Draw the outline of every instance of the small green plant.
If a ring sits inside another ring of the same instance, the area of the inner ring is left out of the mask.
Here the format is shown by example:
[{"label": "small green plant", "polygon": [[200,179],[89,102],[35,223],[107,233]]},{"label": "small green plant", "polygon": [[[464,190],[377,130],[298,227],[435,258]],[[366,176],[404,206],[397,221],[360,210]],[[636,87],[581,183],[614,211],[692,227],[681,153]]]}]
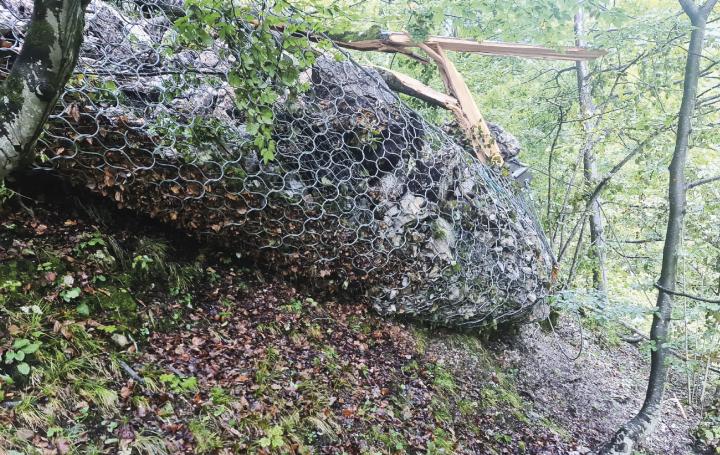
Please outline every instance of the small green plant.
[{"label": "small green plant", "polygon": [[278,449],[284,446],[285,442],[283,437],[284,433],[283,429],[278,425],[276,425],[265,431],[266,436],[259,440],[259,445],[264,448]]},{"label": "small green plant", "polygon": [[1,207],[16,194],[15,192],[6,187],[4,181],[0,181],[0,207]]},{"label": "small green plant", "polygon": [[155,261],[147,255],[143,254],[144,255],[136,255],[133,259],[131,266],[133,270],[140,270],[147,273],[150,269],[150,265]]},{"label": "small green plant", "polygon": [[81,294],[81,289],[77,287],[72,287],[72,288],[61,291],[60,296],[64,301],[69,303],[73,300],[78,298]]},{"label": "small green plant", "polygon": [[43,262],[37,266],[37,270],[41,272],[45,272],[54,270],[54,264],[51,262]]},{"label": "small green plant", "polygon": [[303,302],[299,299],[296,298],[291,300],[288,304],[283,306],[283,307],[286,311],[294,313],[299,314],[302,312],[303,306]]},{"label": "small green plant", "polygon": [[81,241],[75,246],[74,250],[77,255],[87,259],[101,267],[113,267],[116,262],[116,258],[108,251],[108,242],[99,231],[94,233],[88,233],[80,236]]},{"label": "small green plant", "polygon": [[370,432],[371,437],[385,446],[392,453],[405,453],[407,443],[402,434],[395,430],[391,429],[387,432],[378,426],[373,426]]},{"label": "small green plant", "polygon": [[452,412],[450,408],[449,402],[439,397],[434,397],[431,399],[430,408],[432,414],[436,421],[448,424],[452,422]]},{"label": "small green plant", "polygon": [[3,401],[5,398],[5,393],[4,389],[8,386],[12,386],[14,383],[13,379],[9,375],[1,374],[0,375],[0,401]]},{"label": "small green plant", "polygon": [[711,409],[710,413],[707,414],[705,418],[695,430],[694,433],[695,438],[699,444],[704,445],[708,450],[702,453],[709,453],[720,454],[720,415],[718,415]]},{"label": "small green plant", "polygon": [[265,358],[261,359],[257,364],[255,375],[255,381],[260,387],[255,393],[261,394],[265,391],[267,387],[276,373],[275,366],[279,357],[279,351],[273,347],[267,347]]},{"label": "small green plant", "polygon": [[103,247],[107,245],[101,234],[98,232],[85,237],[88,239],[82,241],[77,245],[76,250],[79,251],[94,250],[99,247]]},{"label": "small green plant", "polygon": [[427,448],[427,455],[449,454],[454,452],[454,444],[452,440],[452,436],[447,432],[441,428],[436,428],[433,432],[433,440],[428,443]]},{"label": "small green plant", "polygon": [[211,402],[216,405],[224,408],[232,403],[232,398],[223,388],[219,387],[213,387],[210,392]]},{"label": "small green plant", "polygon": [[4,360],[6,365],[13,365],[19,374],[26,376],[30,373],[30,365],[25,361],[27,356],[34,354],[38,351],[43,342],[39,341],[34,341],[24,338],[14,340],[11,349],[5,352]]},{"label": "small green plant", "polygon": [[218,449],[222,447],[222,443],[220,437],[208,426],[208,422],[204,419],[195,419],[190,422],[189,428],[197,444],[196,449],[197,453],[215,453]]},{"label": "small green plant", "polygon": [[432,368],[433,380],[433,385],[440,391],[448,393],[454,393],[457,387],[457,386],[451,373],[446,370],[443,366],[437,364]]},{"label": "small green plant", "polygon": [[457,404],[459,410],[461,414],[465,416],[472,415],[480,405],[476,402],[471,400],[464,399],[460,399]]},{"label": "small green plant", "polygon": [[214,285],[219,283],[221,279],[221,276],[216,270],[211,267],[207,267],[205,270],[205,275],[209,283]]},{"label": "small green plant", "polygon": [[9,291],[10,293],[14,293],[18,291],[22,286],[22,282],[15,280],[4,280],[0,285],[0,291]]},{"label": "small green plant", "polygon": [[159,380],[168,387],[175,393],[179,394],[183,394],[197,391],[197,379],[192,376],[184,378],[172,373],[164,374],[159,376]]},{"label": "small green plant", "polygon": [[331,346],[327,346],[322,349],[322,358],[317,358],[318,364],[322,364],[328,372],[333,373],[337,373],[341,368],[338,362],[339,357],[337,351]]},{"label": "small green plant", "polygon": [[48,438],[58,437],[63,435],[63,428],[55,426],[51,427],[50,427],[46,430],[46,434]]}]

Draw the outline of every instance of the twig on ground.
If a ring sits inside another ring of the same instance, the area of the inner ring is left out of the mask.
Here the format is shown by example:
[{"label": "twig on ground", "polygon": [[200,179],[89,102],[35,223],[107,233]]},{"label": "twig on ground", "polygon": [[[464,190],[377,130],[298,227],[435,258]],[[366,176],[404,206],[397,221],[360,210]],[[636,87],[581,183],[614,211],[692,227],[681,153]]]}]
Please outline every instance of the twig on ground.
[{"label": "twig on ground", "polygon": [[673,393],[673,400],[676,404],[680,412],[685,420],[689,419],[688,418],[684,408],[675,393]]},{"label": "twig on ground", "polygon": [[125,362],[122,360],[118,360],[118,363],[121,367],[132,379],[141,384],[145,384],[145,380],[133,369]]}]

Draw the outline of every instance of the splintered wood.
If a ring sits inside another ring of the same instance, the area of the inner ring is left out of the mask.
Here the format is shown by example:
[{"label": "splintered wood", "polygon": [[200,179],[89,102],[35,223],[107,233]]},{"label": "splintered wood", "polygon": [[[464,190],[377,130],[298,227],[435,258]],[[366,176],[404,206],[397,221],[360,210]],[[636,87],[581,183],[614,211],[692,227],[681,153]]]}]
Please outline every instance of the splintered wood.
[{"label": "splintered wood", "polygon": [[[583,60],[593,60],[607,54],[602,50],[585,48],[581,47],[563,47],[555,49],[535,45],[489,41],[479,41],[450,37],[431,36],[423,43],[432,46],[438,45],[448,51],[466,52],[492,56],[511,56],[535,59],[567,60],[572,61]],[[341,46],[352,49],[366,51],[380,50],[385,51],[397,51],[402,48],[420,46],[414,42],[408,34],[403,32],[387,32],[381,34],[375,39],[337,43]]]},{"label": "splintered wood", "polygon": [[466,39],[432,36],[422,43],[417,43],[405,32],[386,32],[379,34],[376,39],[353,41],[337,41],[338,45],[346,48],[363,51],[400,52],[420,60],[417,56],[409,51],[409,47],[416,47],[422,50],[437,66],[448,95],[438,92],[408,76],[388,70],[384,70],[383,76],[390,86],[396,90],[419,98],[452,111],[480,161],[499,165],[503,165],[503,158],[486,122],[462,76],[444,51],[456,51],[499,56],[511,56],[538,59],[573,60],[591,60],[604,55],[606,51],[576,47],[566,47],[557,50],[534,45],[485,41],[480,42]]}]

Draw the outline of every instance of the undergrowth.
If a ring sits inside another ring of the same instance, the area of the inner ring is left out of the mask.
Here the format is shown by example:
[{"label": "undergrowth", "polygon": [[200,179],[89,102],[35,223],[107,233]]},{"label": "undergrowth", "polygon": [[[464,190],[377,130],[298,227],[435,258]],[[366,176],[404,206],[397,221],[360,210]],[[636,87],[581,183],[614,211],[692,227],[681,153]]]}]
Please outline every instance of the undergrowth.
[{"label": "undergrowth", "polygon": [[[0,235],[0,453],[79,453],[161,454],[170,453],[419,453],[436,454],[465,453],[532,452],[533,445],[563,444],[550,429],[527,421],[527,406],[514,389],[513,379],[498,368],[477,337],[469,335],[450,336],[446,342],[480,363],[483,373],[470,380],[430,350],[434,338],[427,329],[414,329],[373,316],[364,306],[319,302],[288,285],[265,278],[222,252],[181,247],[161,236],[137,227],[104,227],[75,214],[60,217],[36,207],[34,216],[22,210],[5,211]],[[533,425],[533,431],[519,431]]]}]

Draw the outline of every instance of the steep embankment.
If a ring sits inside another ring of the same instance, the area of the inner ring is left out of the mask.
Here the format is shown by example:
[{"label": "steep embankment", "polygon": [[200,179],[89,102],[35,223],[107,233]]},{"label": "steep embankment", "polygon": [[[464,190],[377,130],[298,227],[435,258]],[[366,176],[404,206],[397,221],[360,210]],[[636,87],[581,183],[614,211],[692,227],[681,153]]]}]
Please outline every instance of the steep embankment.
[{"label": "steep embankment", "polygon": [[[594,343],[583,363],[572,366],[558,356],[554,338],[538,332],[511,345],[484,346],[476,337],[424,330],[378,317],[363,306],[342,304],[316,295],[314,299],[294,286],[238,262],[235,252],[204,249],[186,237],[86,201],[71,208],[26,202],[26,209],[3,209],[0,230],[0,352],[7,360],[0,367],[0,452],[15,453],[320,453],[587,453],[582,445],[597,441],[623,413],[613,420],[579,408],[598,379],[589,370],[604,371],[629,357],[598,357]],[[555,414],[569,430],[564,430],[546,417]],[[626,415],[637,403],[618,404]],[[612,383],[596,394],[612,396]],[[566,412],[575,405],[576,415]],[[578,377],[566,377],[572,369]]]},{"label": "steep embankment", "polygon": [[[637,413],[644,399],[649,371],[649,347],[643,344],[635,345],[624,342],[619,337],[625,335],[623,328],[606,322],[591,329],[584,328],[581,336],[577,319],[569,317],[560,321],[557,334],[543,332],[537,327],[528,326],[523,329],[522,342],[509,347],[497,358],[506,369],[516,369],[520,395],[565,428],[586,446],[595,447],[606,441],[617,428]],[[662,419],[655,432],[639,449],[653,454],[678,455],[694,453],[694,441],[692,434],[700,419],[695,409],[686,406],[686,378],[677,370],[669,375],[662,412]],[[578,355],[581,339],[583,343],[581,356],[575,360],[567,359]],[[582,324],[592,326],[592,320],[586,319]]]},{"label": "steep embankment", "polygon": [[[292,286],[239,264],[234,251],[201,250],[189,239],[168,234],[133,218],[102,218],[99,207],[83,203],[94,219],[76,210],[25,203],[31,210],[3,210],[0,231],[0,352],[13,360],[0,366],[2,399],[0,410],[0,450],[28,453],[131,453],[248,453],[566,453],[574,446],[551,429],[528,418],[528,409],[515,391],[513,382],[495,366],[491,356],[474,337],[453,335],[439,342],[420,330],[376,316],[365,307],[312,298]],[[464,364],[473,364],[472,376],[457,375],[458,365],[437,346],[460,345]]]}]

